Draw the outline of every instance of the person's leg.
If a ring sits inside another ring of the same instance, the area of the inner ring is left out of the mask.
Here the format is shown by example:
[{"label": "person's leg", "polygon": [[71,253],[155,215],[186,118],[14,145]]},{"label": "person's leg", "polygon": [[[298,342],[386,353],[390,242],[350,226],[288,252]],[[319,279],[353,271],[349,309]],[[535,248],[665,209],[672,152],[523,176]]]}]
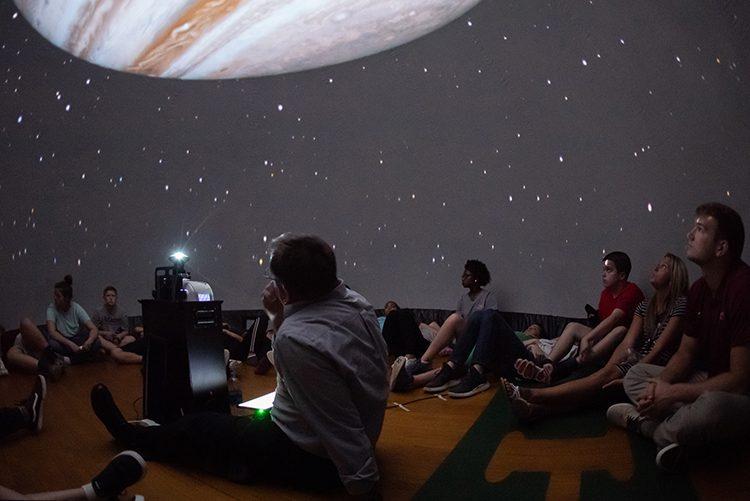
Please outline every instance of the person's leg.
[{"label": "person's leg", "polygon": [[8,366],[19,369],[25,372],[29,372],[33,373],[37,372],[39,361],[35,358],[25,353],[16,346],[12,346],[7,353]]},{"label": "person's leg", "polygon": [[733,442],[739,442],[750,438],[750,427],[746,426],[750,418],[750,396],[718,391],[711,391],[703,394],[691,404],[683,405],[672,415],[663,421],[656,429],[653,434],[654,441],[659,449],[673,443],[691,447],[701,447],[723,445]]},{"label": "person's leg", "polygon": [[623,326],[617,326],[608,333],[598,342],[592,347],[588,355],[583,360],[580,353],[577,356],[578,362],[582,365],[591,365],[609,358],[612,354],[617,346],[621,343],[627,333],[627,329]]},{"label": "person's leg", "polygon": [[574,344],[579,342],[585,335],[591,331],[591,328],[582,324],[575,322],[568,323],[559,337],[548,358],[553,362],[556,362],[562,359],[569,351]]},{"label": "person's leg", "polygon": [[113,458],[101,472],[93,478],[91,483],[78,488],[55,491],[40,492],[26,495],[17,492],[0,486],[0,499],[27,500],[48,500],[52,499],[66,501],[100,499],[115,499],[126,488],[137,482],[145,475],[146,465],[142,457],[133,451],[124,451]]},{"label": "person's leg", "polygon": [[266,478],[291,484],[318,487],[327,487],[333,484],[340,485],[336,469],[331,461],[306,452],[294,445],[268,415],[261,417],[241,417],[209,412],[189,414],[172,423],[161,426],[141,427],[127,423],[114,402],[108,389],[102,385],[96,385],[91,391],[91,403],[96,414],[117,441],[143,454],[146,459],[188,466],[238,482],[251,482]]},{"label": "person's leg", "polygon": [[627,373],[624,378],[623,385],[623,389],[628,397],[633,403],[637,403],[638,398],[643,394],[650,380],[659,376],[665,367],[652,364],[639,363],[632,367]]},{"label": "person's leg", "polygon": [[383,328],[383,336],[386,342],[390,355],[394,356],[407,355],[420,356],[425,350],[427,343],[423,337],[416,323],[412,314],[406,310],[393,310],[386,318]]},{"label": "person's leg", "polygon": [[110,357],[119,364],[138,364],[142,363],[142,357],[137,354],[125,351],[121,348],[106,339],[100,338],[101,347],[105,350]]},{"label": "person's leg", "polygon": [[560,385],[544,388],[521,388],[521,396],[531,403],[542,405],[550,408],[550,412],[556,411],[560,412],[569,411],[589,402],[599,393],[604,385],[622,376],[620,370],[614,365],[607,365],[598,371],[586,377],[564,383]]},{"label": "person's leg", "polygon": [[36,433],[41,431],[43,423],[43,412],[44,402],[46,395],[46,379],[40,375],[35,378],[35,384],[29,396],[17,406],[0,408],[0,439],[5,437],[21,429],[26,428]]},{"label": "person's leg", "polygon": [[533,360],[533,356],[499,312],[495,310],[491,310],[480,327],[480,331],[473,357],[472,363],[485,367],[504,377],[510,376],[514,370],[514,364],[517,359]]},{"label": "person's leg", "polygon": [[458,313],[452,313],[445,321],[438,331],[434,339],[427,348],[424,353],[419,359],[424,363],[429,364],[439,353],[445,347],[453,340],[462,329],[465,323],[463,318]]},{"label": "person's leg", "polygon": [[478,338],[482,335],[486,335],[490,334],[490,329],[492,310],[483,310],[470,315],[463,333],[457,341],[455,349],[448,360],[435,375],[425,386],[425,391],[431,393],[438,393],[458,385],[466,372],[465,366],[468,358],[474,348]]}]

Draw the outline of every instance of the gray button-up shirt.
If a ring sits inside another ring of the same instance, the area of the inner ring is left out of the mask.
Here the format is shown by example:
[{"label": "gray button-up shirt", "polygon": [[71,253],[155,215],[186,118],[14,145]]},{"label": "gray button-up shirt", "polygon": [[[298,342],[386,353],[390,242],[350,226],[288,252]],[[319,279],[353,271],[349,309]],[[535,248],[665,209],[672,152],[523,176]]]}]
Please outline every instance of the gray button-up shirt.
[{"label": "gray button-up shirt", "polygon": [[360,294],[346,288],[341,282],[334,290],[317,301],[288,305],[285,309],[283,322],[273,341],[277,384],[272,419],[296,445],[314,454],[330,458],[337,467],[341,480],[349,492],[355,494],[367,491],[380,479],[373,449],[382,427],[389,390],[387,376],[387,350],[372,307]]}]

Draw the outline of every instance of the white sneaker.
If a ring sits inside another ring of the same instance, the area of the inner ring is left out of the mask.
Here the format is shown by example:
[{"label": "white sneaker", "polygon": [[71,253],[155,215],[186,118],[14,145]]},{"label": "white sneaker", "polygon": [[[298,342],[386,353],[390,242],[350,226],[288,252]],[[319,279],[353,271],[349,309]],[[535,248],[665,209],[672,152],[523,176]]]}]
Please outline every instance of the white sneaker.
[{"label": "white sneaker", "polygon": [[606,414],[608,421],[613,424],[620,427],[639,434],[643,434],[641,428],[641,424],[645,419],[636,409],[634,405],[629,403],[618,403],[609,407]]},{"label": "white sneaker", "polygon": [[2,360],[2,358],[0,358],[0,376],[6,375],[10,374],[9,373]]},{"label": "white sneaker", "polygon": [[671,472],[680,471],[686,467],[687,459],[686,449],[677,443],[672,443],[659,450],[656,456],[656,464],[664,470]]}]

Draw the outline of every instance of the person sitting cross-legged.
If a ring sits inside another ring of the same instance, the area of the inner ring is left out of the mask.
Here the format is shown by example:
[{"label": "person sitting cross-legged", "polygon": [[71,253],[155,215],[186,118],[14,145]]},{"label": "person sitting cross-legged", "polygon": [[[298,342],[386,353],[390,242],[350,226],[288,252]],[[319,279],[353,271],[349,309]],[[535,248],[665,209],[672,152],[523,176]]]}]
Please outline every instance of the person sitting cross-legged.
[{"label": "person sitting cross-legged", "polygon": [[750,395],[750,268],[741,258],[745,234],[742,219],[736,211],[718,202],[698,206],[694,224],[687,237],[686,255],[701,268],[702,276],[690,288],[687,300],[686,328],[678,350],[665,367],[651,364],[637,364],[627,373],[623,386],[632,403],[616,404],[608,409],[607,417],[613,423],[653,439],[658,448],[656,463],[667,470],[679,469],[689,465],[691,453],[699,452],[702,457],[706,451],[743,443],[750,438]]}]

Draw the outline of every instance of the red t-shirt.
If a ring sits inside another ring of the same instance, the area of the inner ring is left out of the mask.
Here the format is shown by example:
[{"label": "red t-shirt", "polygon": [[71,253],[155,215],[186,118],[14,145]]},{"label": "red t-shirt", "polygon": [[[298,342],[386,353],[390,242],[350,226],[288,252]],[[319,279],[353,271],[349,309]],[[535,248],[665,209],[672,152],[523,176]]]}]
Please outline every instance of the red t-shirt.
[{"label": "red t-shirt", "polygon": [[598,307],[599,317],[601,321],[609,317],[615,309],[620,309],[626,314],[618,324],[627,327],[631,323],[635,310],[638,305],[644,299],[644,295],[638,286],[630,282],[626,282],[625,287],[615,297],[607,287],[601,293]]},{"label": "red t-shirt", "polygon": [[698,369],[707,371],[710,377],[730,370],[730,352],[732,347],[750,345],[750,267],[741,260],[727,272],[715,295],[712,294],[704,278],[700,278],[691,286],[688,296],[688,309],[686,335],[696,338],[699,342],[699,352]]}]

